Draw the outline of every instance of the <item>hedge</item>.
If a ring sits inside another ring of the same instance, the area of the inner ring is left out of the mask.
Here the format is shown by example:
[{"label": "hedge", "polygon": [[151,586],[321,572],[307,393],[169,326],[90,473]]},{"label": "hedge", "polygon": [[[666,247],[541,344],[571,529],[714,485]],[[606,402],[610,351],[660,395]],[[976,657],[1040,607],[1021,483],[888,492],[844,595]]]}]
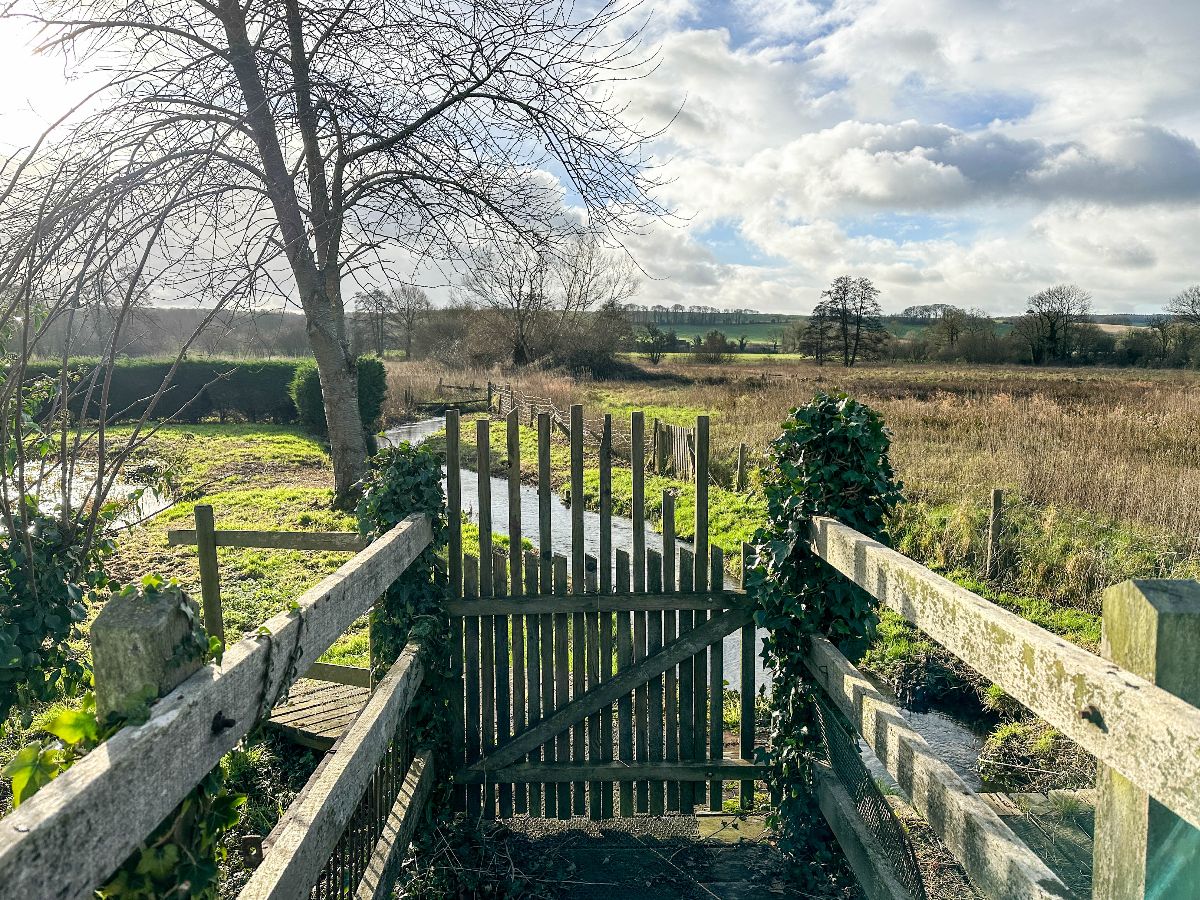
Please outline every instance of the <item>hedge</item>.
[{"label": "hedge", "polygon": [[[305,360],[268,360],[188,359],[180,363],[171,384],[152,411],[152,418],[194,423],[208,417],[244,419],[253,422],[294,423],[298,418],[288,388],[297,370]],[[172,360],[139,358],[119,361],[113,368],[107,409],[111,421],[140,418],[172,365]],[[79,375],[75,390],[81,395],[86,389],[87,379],[97,361],[93,359],[71,360],[70,369]],[[26,366],[27,377],[43,375],[58,377],[61,366],[55,362],[38,362]],[[100,413],[99,385],[88,408],[88,418],[98,418]],[[83,396],[76,396],[71,409],[78,415],[82,410]]]},{"label": "hedge", "polygon": [[[326,433],[327,425],[318,372],[314,361],[304,361],[298,365],[290,385],[290,394],[301,424],[322,435]],[[373,433],[378,424],[386,394],[386,370],[381,360],[374,357],[360,357],[357,362],[358,378],[358,395],[360,415],[368,433]]]}]

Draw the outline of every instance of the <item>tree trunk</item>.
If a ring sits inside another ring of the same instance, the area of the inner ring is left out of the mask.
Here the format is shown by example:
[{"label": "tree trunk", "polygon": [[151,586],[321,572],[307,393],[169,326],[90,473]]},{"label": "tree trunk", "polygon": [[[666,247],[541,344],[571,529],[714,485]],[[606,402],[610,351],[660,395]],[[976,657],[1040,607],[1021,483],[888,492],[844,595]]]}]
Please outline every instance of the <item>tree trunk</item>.
[{"label": "tree trunk", "polygon": [[308,330],[309,340],[314,352],[322,390],[335,483],[335,507],[349,509],[355,502],[355,485],[366,475],[368,454],[365,433],[359,410],[356,362],[343,343],[331,339],[322,329],[309,325]]}]

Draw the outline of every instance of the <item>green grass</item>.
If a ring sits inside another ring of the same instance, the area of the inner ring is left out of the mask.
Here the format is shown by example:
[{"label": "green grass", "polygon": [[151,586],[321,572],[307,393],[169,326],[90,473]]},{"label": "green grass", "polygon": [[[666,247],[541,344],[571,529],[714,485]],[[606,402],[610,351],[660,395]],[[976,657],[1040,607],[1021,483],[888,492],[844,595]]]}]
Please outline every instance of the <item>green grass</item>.
[{"label": "green grass", "polygon": [[[166,464],[174,487],[182,493],[208,489],[216,482],[243,481],[261,478],[265,470],[279,469],[304,474],[304,481],[325,477],[330,461],[319,439],[297,428],[281,426],[241,424],[201,424],[197,425],[170,425],[161,427],[134,456],[137,462],[156,461]],[[110,434],[117,439],[130,435],[129,426],[110,428]]]}]

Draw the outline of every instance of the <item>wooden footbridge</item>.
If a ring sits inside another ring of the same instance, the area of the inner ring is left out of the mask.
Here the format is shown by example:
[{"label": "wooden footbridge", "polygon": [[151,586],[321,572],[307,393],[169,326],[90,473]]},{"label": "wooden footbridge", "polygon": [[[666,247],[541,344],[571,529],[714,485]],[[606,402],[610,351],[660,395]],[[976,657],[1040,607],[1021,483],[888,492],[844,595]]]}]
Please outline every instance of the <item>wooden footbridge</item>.
[{"label": "wooden footbridge", "polygon": [[[436,785],[450,782],[454,801],[469,815],[546,823],[691,822],[729,806],[752,808],[765,770],[755,759],[752,608],[741,591],[724,589],[726,560],[708,537],[708,421],[696,421],[693,539],[689,545],[676,538],[675,497],[662,496],[662,538],[647,546],[643,419],[630,418],[633,542],[627,549],[613,546],[611,420],[605,416],[598,454],[599,532],[595,558],[585,552],[583,416],[570,409],[570,538],[562,554],[553,551],[549,416],[539,416],[537,522],[522,522],[520,436],[516,414],[507,417],[503,488],[508,494],[507,549],[497,553],[490,478],[478,478],[478,546],[463,544],[459,415],[447,415],[447,450],[451,647],[453,760],[449,771],[435,771],[430,752],[409,742],[408,714],[425,678],[424,650],[410,643],[380,681],[318,664],[318,658],[384,591],[433,539],[430,521],[415,515],[373,542],[252,635],[231,644],[221,661],[178,671],[173,624],[148,622],[137,647],[162,647],[162,659],[143,653],[162,691],[144,724],[126,727],[0,822],[0,899],[89,897],[245,735],[265,719],[314,736],[320,723],[296,726],[319,692],[340,691],[339,718],[320,735],[330,743],[316,772],[265,841],[240,898],[392,897],[398,865]],[[1092,893],[1097,898],[1193,897],[1200,881],[1200,684],[1200,588],[1193,582],[1128,582],[1106,592],[1104,658],[1073,646],[829,518],[811,523],[812,547],[824,560],[1095,756],[1101,764],[1095,799]],[[852,739],[861,736],[982,895],[997,900],[1085,896],[1088,882],[1062,876],[1022,840],[1019,816],[972,791],[931,749],[903,712],[887,701],[830,642],[816,638],[806,658],[819,692],[830,761],[817,767],[814,796],[869,898],[920,898],[924,892],[905,840],[870,779],[863,779]],[[343,540],[217,531],[209,518],[173,540],[197,544],[206,577],[206,613],[219,603],[214,547],[238,542]],[[726,736],[722,711],[726,683],[736,686],[743,700],[737,728]],[[492,470],[489,423],[480,421],[475,434],[480,472]],[[725,670],[725,641],[741,648],[736,671]],[[762,896],[742,890],[707,889],[712,896]]]}]

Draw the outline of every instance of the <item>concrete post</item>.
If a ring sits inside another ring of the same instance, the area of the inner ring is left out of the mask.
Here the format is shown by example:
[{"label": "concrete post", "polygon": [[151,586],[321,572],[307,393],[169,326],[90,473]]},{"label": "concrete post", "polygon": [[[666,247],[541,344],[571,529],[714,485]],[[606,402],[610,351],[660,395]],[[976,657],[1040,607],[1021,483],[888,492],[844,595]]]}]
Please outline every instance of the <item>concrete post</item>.
[{"label": "concrete post", "polygon": [[199,618],[199,610],[195,602],[176,586],[160,592],[119,594],[110,599],[95,619],[90,632],[98,717],[103,722],[111,711],[128,718],[136,718],[154,700],[168,693],[201,666],[201,652],[177,652],[186,642]]},{"label": "concrete post", "polygon": [[[1097,777],[1093,898],[1108,900],[1191,897],[1200,881],[1200,831],[1175,815],[1113,769],[1100,764]],[[1133,580],[1109,588],[1103,595],[1102,656],[1193,705],[1200,705],[1200,582],[1179,580]],[[1172,761],[1164,758],[1161,765],[1170,766]]]}]

